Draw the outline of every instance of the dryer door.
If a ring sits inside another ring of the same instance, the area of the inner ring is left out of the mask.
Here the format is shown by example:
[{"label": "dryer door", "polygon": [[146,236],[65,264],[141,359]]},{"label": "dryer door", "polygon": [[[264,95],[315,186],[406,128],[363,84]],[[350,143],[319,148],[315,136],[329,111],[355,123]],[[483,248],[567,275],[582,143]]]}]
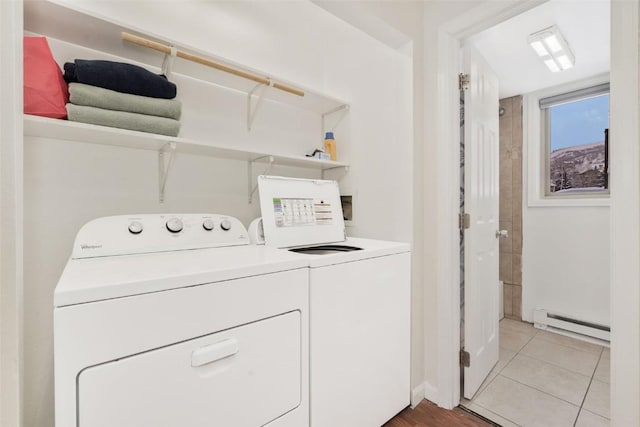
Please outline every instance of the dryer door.
[{"label": "dryer door", "polygon": [[191,340],[88,368],[81,373],[78,380],[79,414],[78,426],[83,427],[128,427],[153,426],[157,427],[248,426],[253,427],[266,424],[298,406],[301,399],[301,334],[300,311],[288,313]]}]

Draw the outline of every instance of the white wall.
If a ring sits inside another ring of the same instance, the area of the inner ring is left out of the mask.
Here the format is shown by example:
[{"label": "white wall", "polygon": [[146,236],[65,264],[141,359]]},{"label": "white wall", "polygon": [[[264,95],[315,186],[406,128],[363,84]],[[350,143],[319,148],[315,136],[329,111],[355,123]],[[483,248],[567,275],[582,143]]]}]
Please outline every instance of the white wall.
[{"label": "white wall", "polygon": [[523,199],[522,311],[523,319],[532,322],[534,309],[540,308],[579,319],[610,326],[610,216],[609,199],[552,199],[544,197],[542,186],[543,168],[539,99],[609,81],[609,75],[600,75],[591,78],[525,95],[523,99]]},{"label": "white wall", "polygon": [[22,105],[22,37],[22,9],[20,1],[0,2],[0,91],[3,99],[0,105],[0,352],[0,425],[8,427],[19,426],[21,422],[22,404],[22,278],[23,243],[22,234],[22,123],[21,119]]},{"label": "white wall", "polygon": [[[341,180],[342,191],[355,194],[355,226],[350,230],[354,235],[410,242],[412,236],[412,165],[411,58],[386,46],[308,2],[181,2],[178,10],[173,2],[154,2],[152,15],[147,1],[112,2],[99,1],[81,3],[114,18],[202,49],[348,101],[351,105],[346,133],[350,141],[341,146],[338,132],[338,152],[351,162],[351,172]],[[157,153],[29,137],[25,142],[25,427],[53,426],[52,297],[56,282],[66,262],[76,232],[85,221],[98,216],[137,212],[204,211],[238,216],[245,224],[258,214],[258,207],[247,203],[247,164],[243,162],[184,155],[178,156],[168,182],[166,204],[160,205],[157,199]],[[288,135],[282,146],[290,150],[293,137],[285,119],[275,117],[276,124],[256,124],[258,135],[262,131],[269,145],[280,143],[270,138],[278,132]],[[185,132],[201,133],[193,106],[201,103],[185,97]],[[318,172],[279,168],[271,173],[318,177]],[[304,121],[294,121],[300,132],[319,132],[319,125]],[[257,138],[239,138],[228,143],[260,144]],[[232,133],[211,128],[212,136],[229,138]],[[236,111],[241,126],[245,110]],[[207,18],[194,20],[194,16]]]},{"label": "white wall", "polygon": [[523,209],[523,245],[522,262],[523,320],[533,322],[533,311],[538,308],[605,325],[610,325],[610,305],[609,250],[610,216],[608,207],[528,207],[525,202]]}]

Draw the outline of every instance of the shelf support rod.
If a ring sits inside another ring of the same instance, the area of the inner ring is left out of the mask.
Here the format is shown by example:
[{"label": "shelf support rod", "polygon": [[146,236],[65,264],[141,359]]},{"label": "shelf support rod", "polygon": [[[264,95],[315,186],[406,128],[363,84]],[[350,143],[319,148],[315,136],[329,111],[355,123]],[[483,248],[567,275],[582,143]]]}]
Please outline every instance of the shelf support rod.
[{"label": "shelf support rod", "polygon": [[[330,110],[326,112],[321,115],[321,133],[322,131],[321,139],[324,140],[324,131],[334,131],[338,124],[343,120],[350,108],[349,104],[344,104]],[[341,111],[342,112],[332,126],[328,130],[326,127],[326,120],[327,116],[328,116]]]},{"label": "shelf support rod", "polygon": [[[247,127],[249,131],[251,131],[251,127],[264,98],[265,93],[268,88],[273,86],[273,82],[269,81],[269,84],[258,83],[247,95]],[[258,99],[254,108],[252,110],[252,99],[254,94],[259,88]]]},{"label": "shelf support rod", "polygon": [[324,181],[325,177],[325,171],[327,171],[339,169],[343,169],[343,173],[335,180],[340,180],[345,174],[349,172],[350,167],[347,165],[345,166],[340,166],[323,169],[322,168],[321,175],[321,176]]},{"label": "shelf support rod", "polygon": [[[165,191],[166,185],[170,170],[173,164],[176,152],[176,142],[171,142],[163,145],[158,152],[159,170],[159,202],[164,204],[165,196]],[[169,157],[168,162],[165,161],[165,155],[168,151]]]},{"label": "shelf support rod", "polygon": [[258,190],[258,184],[253,185],[253,164],[262,160],[268,159],[268,164],[264,171],[260,175],[265,175],[269,173],[275,161],[274,156],[268,155],[248,161],[248,190],[249,194],[248,201],[250,205],[252,202],[254,193]]},{"label": "shelf support rod", "polygon": [[[176,50],[176,56],[183,59],[209,67],[253,81],[264,84],[269,84],[271,80],[269,78],[252,73],[205,57],[180,50]],[[166,54],[170,54],[172,49],[170,46],[126,32],[121,32],[121,38],[125,41],[155,50]],[[298,88],[282,83],[272,83],[276,89],[298,96],[304,96],[305,92]]]}]

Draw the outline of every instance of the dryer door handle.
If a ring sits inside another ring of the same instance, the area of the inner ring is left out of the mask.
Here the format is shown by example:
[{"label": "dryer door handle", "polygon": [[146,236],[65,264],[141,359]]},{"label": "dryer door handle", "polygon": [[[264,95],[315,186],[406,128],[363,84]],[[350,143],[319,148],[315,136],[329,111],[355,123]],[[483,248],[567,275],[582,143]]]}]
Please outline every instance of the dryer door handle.
[{"label": "dryer door handle", "polygon": [[191,364],[192,367],[198,367],[206,365],[231,356],[235,354],[239,351],[239,344],[237,338],[230,338],[192,351]]}]

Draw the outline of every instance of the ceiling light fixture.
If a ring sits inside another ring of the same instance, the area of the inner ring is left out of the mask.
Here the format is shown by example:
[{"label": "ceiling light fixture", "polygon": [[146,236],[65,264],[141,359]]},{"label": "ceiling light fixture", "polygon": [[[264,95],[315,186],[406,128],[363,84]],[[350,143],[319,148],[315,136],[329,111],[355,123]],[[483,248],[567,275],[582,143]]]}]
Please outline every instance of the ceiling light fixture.
[{"label": "ceiling light fixture", "polygon": [[536,53],[544,63],[548,67],[550,71],[555,72],[563,71],[572,68],[575,63],[575,58],[566,41],[555,25],[532,34],[528,38],[528,42]]}]

